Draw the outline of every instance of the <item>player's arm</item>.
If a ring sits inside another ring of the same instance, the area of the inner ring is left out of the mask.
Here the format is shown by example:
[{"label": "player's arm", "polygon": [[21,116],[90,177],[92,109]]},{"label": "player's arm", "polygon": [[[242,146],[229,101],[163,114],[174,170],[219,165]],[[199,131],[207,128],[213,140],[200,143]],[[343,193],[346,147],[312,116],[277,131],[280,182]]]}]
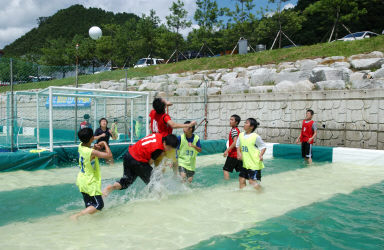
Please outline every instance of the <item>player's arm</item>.
[{"label": "player's arm", "polygon": [[236,140],[236,146],[237,154],[237,158],[238,160],[242,160],[242,155],[240,145],[240,141],[238,140]]},{"label": "player's arm", "polygon": [[233,137],[233,143],[226,149],[224,153],[224,157],[227,157],[229,152],[235,148],[236,148],[236,144],[238,139],[238,136],[234,136],[236,137]]},{"label": "player's arm", "polygon": [[96,140],[101,139],[99,138],[105,137],[105,133],[103,133],[99,135],[95,135],[94,138]]},{"label": "player's arm", "polygon": [[197,124],[196,121],[192,121],[192,122],[188,124],[184,124],[176,123],[171,120],[168,120],[167,123],[167,125],[171,127],[172,129],[183,128],[188,128],[193,126]]},{"label": "player's arm", "polygon": [[190,146],[194,148],[199,154],[200,152],[201,154],[202,150],[200,143],[200,141],[199,139],[196,145],[193,145],[191,142]]},{"label": "player's arm", "polygon": [[99,151],[95,149],[93,150],[92,151],[91,155],[95,157],[96,157],[109,160],[110,159],[114,158],[113,157],[112,153],[108,145],[105,141],[101,141],[103,142],[99,142],[98,144],[100,147],[104,147],[105,151],[106,152]]},{"label": "player's arm", "polygon": [[261,138],[259,135],[256,140],[255,145],[260,151],[259,157],[261,162],[262,160],[263,162],[263,156],[265,152],[267,147],[265,143]]},{"label": "player's arm", "polygon": [[312,128],[314,132],[313,136],[310,138],[309,137],[309,142],[313,141],[316,137],[317,135],[317,130],[316,123],[314,123],[312,127]]},{"label": "player's arm", "polygon": [[167,107],[170,106],[174,105],[169,101],[165,100],[167,99],[162,98],[163,101]]},{"label": "player's arm", "polygon": [[296,138],[296,143],[299,144],[301,136],[302,131],[301,133],[300,131],[300,133],[297,139]]},{"label": "player's arm", "polygon": [[158,149],[153,152],[152,151],[150,162],[149,160],[149,164],[150,164],[154,163],[156,167],[157,166],[162,162],[160,161],[162,161],[165,154],[166,153],[162,150]]},{"label": "player's arm", "polygon": [[113,140],[116,140],[117,139],[117,135],[114,131],[116,130],[113,129],[112,131],[110,128],[109,132]]}]

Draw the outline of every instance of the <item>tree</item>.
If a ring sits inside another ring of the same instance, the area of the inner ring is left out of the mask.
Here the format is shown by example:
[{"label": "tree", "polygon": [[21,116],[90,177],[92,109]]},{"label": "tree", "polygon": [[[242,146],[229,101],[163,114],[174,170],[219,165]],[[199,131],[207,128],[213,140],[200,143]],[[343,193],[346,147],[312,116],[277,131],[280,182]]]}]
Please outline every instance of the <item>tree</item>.
[{"label": "tree", "polygon": [[[324,19],[328,21],[330,28],[332,27],[328,42],[330,42],[334,34],[334,39],[338,39],[338,27],[340,23],[343,24],[352,20],[358,20],[360,16],[366,14],[367,10],[364,8],[359,8],[358,0],[320,0],[310,5],[305,9],[304,13],[309,16],[317,16],[321,15]],[[333,22],[332,26],[331,25],[332,21]]]},{"label": "tree", "polygon": [[51,65],[62,66],[66,65],[71,64],[70,60],[70,56],[68,53],[67,48],[68,44],[62,39],[54,39],[48,41],[48,46],[44,48],[41,49],[43,55],[40,59],[40,64]]},{"label": "tree", "polygon": [[282,38],[282,33],[283,29],[282,29],[281,12],[281,6],[283,2],[287,2],[289,0],[269,0],[270,3],[277,3],[277,9],[275,15],[277,14],[278,27],[279,43],[279,48],[281,48]]},{"label": "tree", "polygon": [[215,0],[211,1],[212,0],[197,0],[196,2],[197,8],[194,15],[194,18],[200,28],[209,31],[213,31],[211,30],[217,27],[221,24],[221,21],[218,19],[222,14]]},{"label": "tree", "polygon": [[156,47],[156,41],[158,26],[160,22],[160,17],[156,16],[156,12],[152,9],[150,11],[149,17],[144,14],[143,14],[137,25],[137,29],[138,33],[141,37],[143,40],[143,49],[144,53],[148,54],[152,56],[152,55],[154,51],[154,47]]},{"label": "tree", "polygon": [[[270,17],[265,17],[260,20],[255,28],[255,32],[258,36],[256,42],[266,44],[269,48],[276,37],[277,30],[279,30],[281,24],[281,28],[287,36],[296,41],[297,39],[297,35],[301,34],[304,20],[305,22],[305,16],[301,15],[299,11],[295,11],[292,9],[288,9],[290,10],[285,10],[280,13],[280,15],[276,14]],[[289,44],[288,40],[284,40],[281,45]]]},{"label": "tree", "polygon": [[[184,6],[184,2],[177,0],[177,2],[173,2],[171,7],[170,8],[171,14],[168,16],[166,16],[167,24],[170,29],[175,32],[179,35],[181,30],[191,26],[191,21],[187,20],[187,16],[188,12],[183,8]],[[181,42],[178,35],[176,42],[176,50],[179,50],[179,46]],[[178,53],[176,53],[176,60],[178,60]]]}]

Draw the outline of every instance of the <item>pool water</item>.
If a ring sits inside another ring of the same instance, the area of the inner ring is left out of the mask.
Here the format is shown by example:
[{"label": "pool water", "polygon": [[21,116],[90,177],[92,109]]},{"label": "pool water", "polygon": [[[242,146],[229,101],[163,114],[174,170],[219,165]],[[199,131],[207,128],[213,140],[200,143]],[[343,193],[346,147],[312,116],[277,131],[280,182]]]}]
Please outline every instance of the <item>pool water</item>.
[{"label": "pool water", "polygon": [[[105,206],[103,211],[94,215],[82,217],[78,222],[69,221],[69,216],[83,209],[83,202],[75,183],[77,171],[75,167],[36,171],[31,172],[21,171],[0,174],[0,240],[4,249],[31,247],[36,248],[81,249],[88,247],[99,249],[135,248],[140,249],[177,249],[182,248],[201,249],[210,248],[233,249],[256,248],[365,248],[383,248],[384,240],[383,230],[384,172],[382,166],[366,166],[325,163],[307,166],[298,160],[266,159],[262,178],[263,192],[258,192],[249,187],[239,191],[237,174],[232,174],[230,182],[222,179],[222,167],[225,159],[220,155],[200,157],[193,185],[185,185],[168,170],[163,176],[158,170],[154,175],[154,181],[146,187],[139,178],[129,189],[113,193],[104,200]],[[103,188],[122,176],[122,163],[118,162],[113,166],[102,166]]]}]

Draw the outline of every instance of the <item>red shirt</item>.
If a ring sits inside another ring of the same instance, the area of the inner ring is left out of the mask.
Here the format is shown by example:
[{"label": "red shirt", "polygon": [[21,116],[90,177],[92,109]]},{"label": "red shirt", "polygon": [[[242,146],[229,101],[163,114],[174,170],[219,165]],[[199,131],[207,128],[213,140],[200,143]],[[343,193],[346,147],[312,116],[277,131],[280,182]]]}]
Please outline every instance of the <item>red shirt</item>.
[{"label": "red shirt", "polygon": [[[314,121],[312,120],[308,122],[305,121],[307,120],[303,120],[301,133],[300,137],[300,141],[303,142],[308,142],[309,138],[311,138],[314,134],[313,128],[312,128]],[[313,140],[309,143],[312,144],[313,144]]]},{"label": "red shirt", "polygon": [[[238,128],[236,126],[235,128],[231,128],[229,135],[229,146],[231,146],[233,142],[234,142],[233,137],[239,136],[240,132]],[[230,152],[229,150],[228,156],[232,158],[237,158],[237,150],[235,146]]]},{"label": "red shirt", "polygon": [[147,136],[138,141],[136,144],[129,148],[129,152],[134,159],[140,162],[144,162],[147,163],[150,161],[152,153],[157,150],[164,150],[164,148],[162,140],[163,136],[160,134],[151,134]]},{"label": "red shirt", "polygon": [[149,116],[151,119],[150,127],[153,134],[154,133],[158,133],[162,134],[163,137],[165,137],[170,134],[172,134],[173,129],[169,126],[168,126],[167,122],[171,120],[170,116],[169,115],[165,113],[163,114],[159,114],[154,110],[152,110],[149,115]]}]

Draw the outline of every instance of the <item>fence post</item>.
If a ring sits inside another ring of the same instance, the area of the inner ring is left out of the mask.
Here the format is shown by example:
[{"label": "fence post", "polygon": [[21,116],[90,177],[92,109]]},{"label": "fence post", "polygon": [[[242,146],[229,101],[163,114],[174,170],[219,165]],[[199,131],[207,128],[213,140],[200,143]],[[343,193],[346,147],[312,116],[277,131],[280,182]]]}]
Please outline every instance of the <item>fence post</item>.
[{"label": "fence post", "polygon": [[13,84],[13,60],[14,59],[10,58],[10,77],[11,95],[11,152],[15,151],[14,150],[14,101]]},{"label": "fence post", "polygon": [[204,76],[205,83],[204,92],[204,102],[205,110],[205,114],[204,114],[206,122],[205,121],[204,132],[204,140],[207,140],[207,126],[208,116],[207,118],[208,112],[208,92],[207,94],[208,89],[208,85],[207,78],[206,80]]},{"label": "fence post", "polygon": [[[125,131],[124,132],[124,137],[126,143],[127,140],[128,131],[127,122],[127,99],[125,99],[124,116],[124,127]],[[127,69],[125,69],[125,91],[129,90],[128,89],[127,76]],[[133,128],[131,128],[131,133],[133,133]]]}]

